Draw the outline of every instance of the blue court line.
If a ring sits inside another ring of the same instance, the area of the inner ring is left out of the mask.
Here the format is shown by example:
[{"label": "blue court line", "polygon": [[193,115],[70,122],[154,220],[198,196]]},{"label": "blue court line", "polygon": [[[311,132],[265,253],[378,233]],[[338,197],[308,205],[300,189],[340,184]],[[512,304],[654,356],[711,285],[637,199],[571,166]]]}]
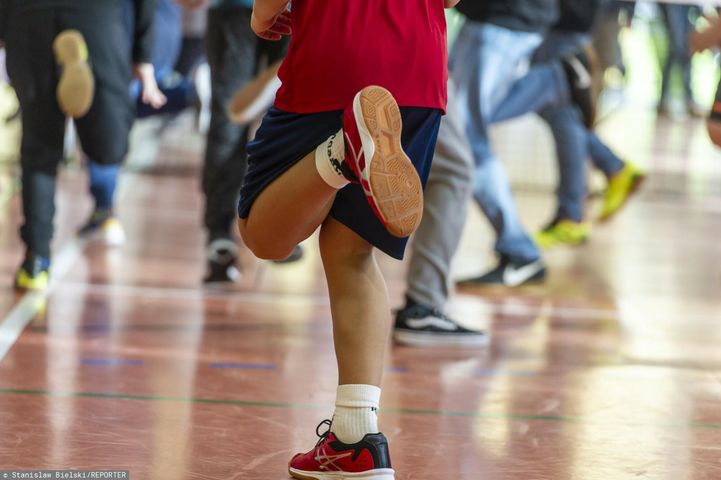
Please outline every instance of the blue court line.
[{"label": "blue court line", "polygon": [[537,376],[538,372],[534,371],[514,370],[505,369],[501,368],[479,368],[475,370],[475,375],[481,377],[507,376],[516,377],[530,377]]},{"label": "blue court line", "polygon": [[410,370],[406,367],[395,367],[391,366],[386,368],[386,372],[397,373],[406,373]]},{"label": "blue court line", "polygon": [[261,370],[268,370],[275,369],[277,366],[274,364],[263,364],[241,363],[214,362],[210,364],[212,368],[231,369],[238,369]]},{"label": "blue court line", "polygon": [[97,358],[84,358],[80,360],[80,364],[84,365],[95,366],[140,366],[144,365],[144,361],[140,359],[115,359],[107,358],[109,359]]}]

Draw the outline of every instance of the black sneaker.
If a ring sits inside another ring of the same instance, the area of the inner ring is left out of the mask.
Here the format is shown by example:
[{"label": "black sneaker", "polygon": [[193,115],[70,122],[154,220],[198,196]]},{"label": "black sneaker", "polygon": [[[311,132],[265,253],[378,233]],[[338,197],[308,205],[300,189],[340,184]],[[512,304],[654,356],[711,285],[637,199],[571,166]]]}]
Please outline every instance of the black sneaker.
[{"label": "black sneaker", "polygon": [[207,284],[216,283],[230,283],[235,282],[241,277],[241,272],[236,264],[238,255],[238,249],[236,244],[232,240],[220,238],[211,242],[208,248],[207,259],[207,272],[203,281]]},{"label": "black sneaker", "polygon": [[481,276],[458,281],[457,286],[463,287],[500,285],[510,287],[515,287],[535,283],[539,283],[544,281],[546,277],[546,269],[543,261],[539,259],[528,262],[513,262],[507,257],[502,257],[498,266],[491,271]]},{"label": "black sneaker", "polygon": [[124,228],[112,209],[97,209],[92,212],[90,216],[83,226],[78,229],[77,234],[79,237],[90,238],[96,238],[102,241],[109,246],[121,246],[125,243],[126,239]]},{"label": "black sneaker", "polygon": [[465,345],[469,346],[484,345],[488,344],[489,338],[486,332],[468,329],[462,326],[439,310],[430,308],[419,304],[409,299],[405,307],[396,312],[393,338],[398,343],[413,346],[424,346]]},{"label": "black sneaker", "polygon": [[593,91],[593,73],[595,62],[595,53],[591,47],[585,47],[584,49],[563,58],[562,65],[567,77],[572,101],[577,105],[582,114],[584,125],[590,129],[594,126],[596,113],[596,101]]},{"label": "black sneaker", "polygon": [[273,262],[277,264],[286,264],[293,263],[298,261],[303,258],[304,252],[302,245],[296,245],[296,246],[290,255],[284,259],[280,260],[274,260]]}]

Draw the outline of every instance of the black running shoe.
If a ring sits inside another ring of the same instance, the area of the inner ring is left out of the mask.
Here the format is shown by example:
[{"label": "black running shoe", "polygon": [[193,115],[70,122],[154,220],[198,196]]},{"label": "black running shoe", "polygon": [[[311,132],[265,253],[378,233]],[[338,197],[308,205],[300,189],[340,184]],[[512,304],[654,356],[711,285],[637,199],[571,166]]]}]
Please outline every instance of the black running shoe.
[{"label": "black running shoe", "polygon": [[544,281],[546,277],[546,269],[543,261],[539,259],[528,262],[514,262],[504,255],[501,259],[497,267],[491,271],[481,276],[462,280],[456,284],[460,287],[487,286],[498,285],[510,287],[514,287],[536,283],[540,283]]},{"label": "black running shoe", "polygon": [[594,126],[596,113],[596,101],[593,91],[593,73],[595,62],[595,53],[590,46],[585,48],[575,53],[570,54],[563,58],[562,63],[569,85],[571,98],[581,111],[584,125],[590,129]]},{"label": "black running shoe", "polygon": [[218,283],[231,283],[236,281],[241,277],[241,272],[237,266],[238,249],[236,244],[232,240],[220,238],[213,241],[208,247],[207,260],[207,272],[203,282],[207,284]]},{"label": "black running shoe", "polygon": [[412,346],[477,346],[486,345],[489,340],[487,333],[483,331],[468,329],[462,326],[439,310],[430,308],[416,303],[409,299],[405,307],[396,313],[393,337],[397,343]]}]

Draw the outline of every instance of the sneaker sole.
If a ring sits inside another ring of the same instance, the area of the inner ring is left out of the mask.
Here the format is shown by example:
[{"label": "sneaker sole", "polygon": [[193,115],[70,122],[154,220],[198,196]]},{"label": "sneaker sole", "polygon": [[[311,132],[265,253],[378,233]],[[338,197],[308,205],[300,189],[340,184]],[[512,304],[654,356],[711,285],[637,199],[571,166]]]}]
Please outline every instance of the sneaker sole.
[{"label": "sneaker sole", "polygon": [[277,91],[280,87],[281,83],[277,76],[281,62],[278,62],[271,66],[254,79],[251,83],[237,91],[232,98],[228,114],[230,119],[235,123],[239,125],[247,125],[259,119],[272,105]]},{"label": "sneaker sole", "polygon": [[291,477],[301,480],[395,480],[394,470],[390,469],[380,469],[364,472],[353,473],[351,472],[309,472],[295,469],[290,466],[289,473]]},{"label": "sneaker sole", "polygon": [[399,108],[390,92],[381,87],[373,86],[362,89],[354,98],[353,110],[362,143],[366,167],[361,174],[361,183],[371,206],[391,234],[397,237],[407,237],[417,229],[421,221],[423,209],[423,191],[421,182],[415,167],[401,147],[402,119]]},{"label": "sneaker sole", "polygon": [[63,68],[57,87],[56,94],[59,106],[65,115],[74,118],[82,118],[89,110],[93,101],[95,87],[93,74],[87,62],[88,54],[87,45],[81,33],[76,30],[65,30],[56,37],[53,45],[56,61]]},{"label": "sneaker sole", "polygon": [[395,329],[393,335],[394,341],[400,344],[411,346],[428,347],[436,346],[440,347],[445,346],[484,346],[488,345],[490,340],[488,335],[484,334],[437,334],[425,332],[417,332],[399,329]]}]

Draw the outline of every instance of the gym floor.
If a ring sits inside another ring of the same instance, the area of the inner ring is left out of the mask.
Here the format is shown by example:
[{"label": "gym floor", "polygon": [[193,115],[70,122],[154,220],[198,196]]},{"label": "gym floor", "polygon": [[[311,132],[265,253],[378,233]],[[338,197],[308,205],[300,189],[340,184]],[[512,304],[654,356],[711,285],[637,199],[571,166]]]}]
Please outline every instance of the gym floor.
[{"label": "gym floor", "polygon": [[[332,413],[336,379],[329,306],[314,238],[307,242],[306,257],[296,265],[272,265],[243,256],[244,276],[232,289],[203,289],[200,285],[204,264],[198,180],[199,154],[167,142],[151,168],[124,173],[118,210],[129,238],[118,250],[75,239],[74,231],[91,209],[84,171],[72,167],[63,171],[57,202],[54,281],[47,295],[17,295],[12,288],[13,276],[23,254],[16,231],[21,219],[10,166],[1,167],[0,182],[0,468],[128,468],[133,479],[287,479],[286,465],[293,453],[313,447],[315,426]],[[463,324],[490,329],[489,348],[411,348],[395,346],[389,348],[380,422],[391,443],[392,460],[399,480],[461,479],[608,480],[638,479],[721,479],[721,157],[706,140],[700,119],[657,124],[652,113],[615,114],[602,128],[602,136],[651,172],[646,188],[612,223],[596,225],[591,240],[581,247],[553,250],[546,257],[552,275],[546,285],[518,289],[457,292],[449,309]],[[491,234],[474,206],[455,265],[455,275],[475,274],[491,265]],[[529,161],[534,169],[553,168],[552,152],[547,143],[502,141],[518,134],[518,125],[494,132],[503,157],[515,157],[511,171]],[[554,201],[550,193],[527,191],[517,195],[528,228],[536,228],[551,216]],[[406,264],[379,257],[395,307],[401,305]],[[541,128],[524,120],[529,139]]]}]

